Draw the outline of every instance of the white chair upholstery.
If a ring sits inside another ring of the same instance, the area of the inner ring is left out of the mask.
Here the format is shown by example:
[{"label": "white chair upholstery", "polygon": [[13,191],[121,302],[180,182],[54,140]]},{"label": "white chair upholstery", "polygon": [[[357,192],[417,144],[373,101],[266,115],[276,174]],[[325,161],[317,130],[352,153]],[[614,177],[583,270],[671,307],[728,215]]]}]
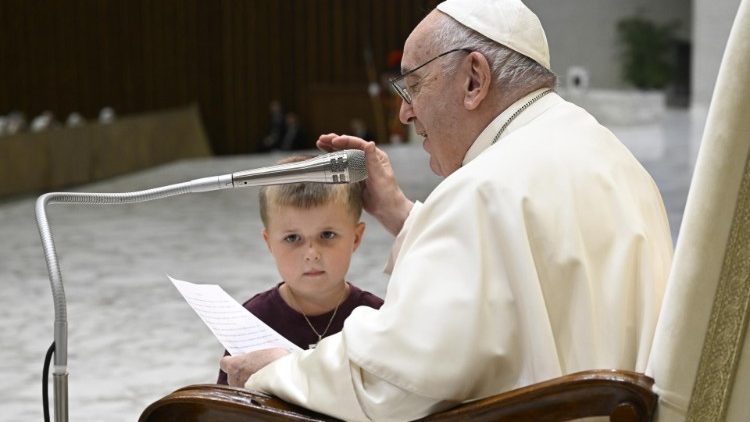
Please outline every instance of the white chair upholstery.
[{"label": "white chair upholstery", "polygon": [[722,61],[692,182],[662,311],[659,320],[647,372],[655,380],[654,391],[660,396],[655,420],[661,422],[684,421],[750,421],[750,336],[746,336],[750,305],[750,0],[743,0],[740,5]]}]

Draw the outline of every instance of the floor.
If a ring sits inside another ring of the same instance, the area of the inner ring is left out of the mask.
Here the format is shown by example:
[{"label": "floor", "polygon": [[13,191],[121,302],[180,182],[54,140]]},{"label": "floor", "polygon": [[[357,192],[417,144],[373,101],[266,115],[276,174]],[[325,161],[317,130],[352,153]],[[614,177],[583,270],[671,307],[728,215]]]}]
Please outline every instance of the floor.
[{"label": "floor", "polygon": [[[68,316],[69,412],[71,421],[134,421],[148,404],[183,385],[214,382],[221,347],[167,279],[166,274],[189,281],[218,284],[239,301],[278,282],[275,268],[261,240],[255,187],[177,197],[135,205],[103,206],[54,205],[47,207],[64,281]],[[35,195],[0,202],[0,385],[0,421],[42,420],[41,377],[44,354],[53,338],[53,302],[34,215]],[[660,124],[612,128],[652,175],[661,190],[669,215],[673,237],[677,238],[702,121],[684,111],[671,110]],[[272,164],[280,155],[253,155],[178,162],[72,190],[120,192],[150,188],[211,175]],[[349,278],[362,287],[382,296],[388,279],[381,272],[392,238],[369,217],[365,217],[367,228],[363,245],[353,259]],[[440,180],[428,171],[427,157],[418,144],[387,147],[402,186],[409,197],[423,200]]]}]

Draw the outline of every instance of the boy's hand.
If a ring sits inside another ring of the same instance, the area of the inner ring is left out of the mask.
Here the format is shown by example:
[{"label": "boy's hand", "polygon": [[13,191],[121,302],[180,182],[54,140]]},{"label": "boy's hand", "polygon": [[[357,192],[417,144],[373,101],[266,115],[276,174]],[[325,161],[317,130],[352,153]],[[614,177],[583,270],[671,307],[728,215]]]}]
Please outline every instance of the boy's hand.
[{"label": "boy's hand", "polygon": [[288,350],[281,348],[270,348],[235,356],[225,356],[220,361],[220,368],[227,374],[227,378],[229,386],[243,387],[250,376],[270,363],[288,354]]},{"label": "boy's hand", "polygon": [[358,149],[365,152],[368,177],[365,181],[363,192],[363,203],[364,209],[378,219],[385,228],[395,236],[399,233],[413,205],[411,201],[407,198],[399,187],[388,156],[384,151],[377,147],[375,143],[366,141],[356,137],[332,133],[319,136],[316,145],[319,149],[329,152],[347,149]]}]

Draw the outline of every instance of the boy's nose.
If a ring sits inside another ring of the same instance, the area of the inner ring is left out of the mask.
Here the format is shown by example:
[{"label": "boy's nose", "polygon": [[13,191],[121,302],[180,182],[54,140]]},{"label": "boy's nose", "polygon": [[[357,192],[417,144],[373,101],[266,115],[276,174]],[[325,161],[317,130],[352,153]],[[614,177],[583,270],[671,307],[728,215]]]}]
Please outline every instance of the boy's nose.
[{"label": "boy's nose", "polygon": [[311,245],[307,248],[307,250],[305,256],[305,260],[308,261],[318,261],[320,258],[320,254],[317,249]]}]

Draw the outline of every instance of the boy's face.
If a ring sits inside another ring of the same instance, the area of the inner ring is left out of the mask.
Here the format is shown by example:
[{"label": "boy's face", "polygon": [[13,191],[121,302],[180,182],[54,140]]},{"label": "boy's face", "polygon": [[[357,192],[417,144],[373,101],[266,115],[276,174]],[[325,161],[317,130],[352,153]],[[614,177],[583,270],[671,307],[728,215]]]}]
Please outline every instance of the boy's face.
[{"label": "boy's face", "polygon": [[348,212],[345,206],[335,201],[331,201],[327,204],[309,209],[303,209],[290,206],[282,206],[270,205],[268,227],[263,230],[263,236],[269,250],[275,259],[278,270],[284,281],[296,292],[306,295],[314,295],[341,288],[348,270],[352,253],[359,247],[365,227],[363,222],[358,223]]}]

